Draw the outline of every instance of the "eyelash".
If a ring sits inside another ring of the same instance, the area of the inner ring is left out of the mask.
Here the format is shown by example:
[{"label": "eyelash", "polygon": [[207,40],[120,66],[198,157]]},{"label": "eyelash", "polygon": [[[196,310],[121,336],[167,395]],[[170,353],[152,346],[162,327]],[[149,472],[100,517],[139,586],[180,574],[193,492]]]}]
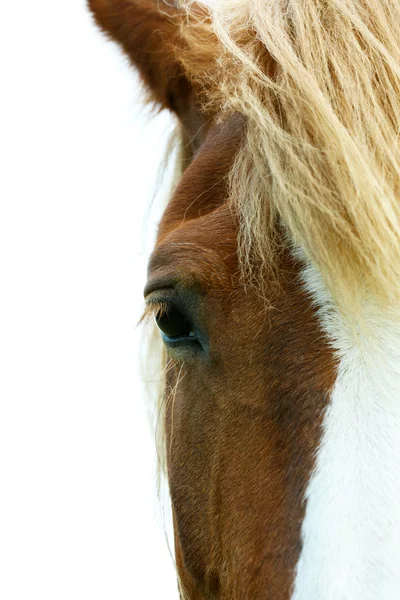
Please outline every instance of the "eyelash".
[{"label": "eyelash", "polygon": [[142,316],[139,323],[146,322],[152,319],[159,318],[168,312],[170,308],[170,304],[164,301],[154,300],[148,300]]}]

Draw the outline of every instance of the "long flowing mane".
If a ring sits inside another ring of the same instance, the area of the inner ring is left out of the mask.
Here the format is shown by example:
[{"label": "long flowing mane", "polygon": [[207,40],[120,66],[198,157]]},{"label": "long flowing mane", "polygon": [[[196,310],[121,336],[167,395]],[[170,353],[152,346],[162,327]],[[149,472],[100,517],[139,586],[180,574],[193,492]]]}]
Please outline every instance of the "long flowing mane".
[{"label": "long flowing mane", "polygon": [[230,175],[231,199],[239,214],[241,260],[247,271],[257,262],[269,267],[280,244],[275,235],[277,219],[282,223],[293,240],[320,270],[327,286],[344,312],[353,314],[367,289],[383,304],[398,301],[400,266],[400,147],[398,141],[400,113],[400,4],[394,0],[224,0],[215,9],[212,21],[195,19],[188,4],[188,19],[183,31],[187,46],[182,55],[204,51],[211,36],[217,36],[220,52],[214,67],[205,73],[202,63],[192,75],[207,91],[207,109],[216,111],[222,119],[233,111],[243,114],[247,119],[246,137]]}]

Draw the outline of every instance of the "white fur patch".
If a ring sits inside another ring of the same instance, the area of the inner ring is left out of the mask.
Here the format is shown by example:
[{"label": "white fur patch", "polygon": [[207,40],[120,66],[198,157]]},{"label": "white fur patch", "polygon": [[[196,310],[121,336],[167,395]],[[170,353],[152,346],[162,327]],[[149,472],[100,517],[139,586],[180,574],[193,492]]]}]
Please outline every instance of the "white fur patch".
[{"label": "white fur patch", "polygon": [[400,600],[400,309],[383,316],[372,302],[364,306],[365,329],[359,331],[345,324],[325,289],[322,279],[313,267],[309,266],[304,273],[304,281],[318,308],[322,325],[339,357],[338,375],[323,422],[323,433],[317,456],[316,468],[309,482],[306,494],[306,512],[302,527],[303,547],[297,567],[292,600]]}]

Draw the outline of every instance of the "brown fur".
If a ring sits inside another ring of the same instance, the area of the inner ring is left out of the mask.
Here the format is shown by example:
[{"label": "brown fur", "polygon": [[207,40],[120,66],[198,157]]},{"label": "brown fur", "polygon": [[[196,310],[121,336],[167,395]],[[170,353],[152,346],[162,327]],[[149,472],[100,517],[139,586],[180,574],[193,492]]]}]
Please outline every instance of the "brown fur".
[{"label": "brown fur", "polygon": [[[303,500],[321,433],[321,416],[336,376],[333,354],[319,328],[317,318],[298,276],[302,267],[287,249],[279,255],[276,273],[265,288],[267,297],[262,299],[257,289],[242,280],[238,256],[238,219],[230,201],[227,179],[246,132],[246,121],[237,114],[222,124],[206,115],[204,132],[161,221],[156,247],[150,261],[146,295],[151,305],[162,306],[178,295],[184,298],[197,325],[205,332],[209,349],[196,356],[171,352],[171,366],[166,373],[166,389],[175,391],[166,405],[165,420],[168,475],[174,515],[176,561],[183,594],[191,600],[288,600],[301,545],[300,529],[304,511]],[[186,101],[187,85],[181,71],[173,47],[179,43],[179,25],[171,31],[171,8],[165,16],[149,1],[90,0],[97,19],[128,52],[159,104],[174,109],[182,120],[189,120]],[[201,92],[192,88],[190,102],[194,106],[200,102]],[[172,84],[173,94],[184,92],[179,101],[168,100]],[[278,226],[274,234],[284,237]]]},{"label": "brown fur", "polygon": [[[168,473],[176,521],[177,563],[190,598],[249,599],[287,600],[300,548],[300,526],[303,514],[303,499],[320,433],[320,418],[335,376],[333,359],[320,331],[309,300],[299,285],[299,265],[287,254],[281,259],[279,280],[271,282],[268,311],[255,289],[240,282],[237,258],[237,229],[226,202],[212,210],[206,203],[186,220],[184,198],[191,199],[194,193],[205,198],[212,182],[204,165],[214,159],[210,150],[214,145],[209,139],[185,174],[160,226],[160,240],[152,257],[149,270],[149,291],[157,281],[178,275],[179,286],[194,290],[198,299],[197,318],[208,332],[211,350],[208,359],[187,362],[183,367],[184,374],[166,414]],[[176,367],[168,372],[167,385],[171,388],[182,363],[177,360]],[[218,166],[227,170],[232,157],[227,146]],[[212,129],[209,137],[222,135]],[[217,199],[209,195],[213,208]],[[232,133],[233,147],[237,141]]]}]

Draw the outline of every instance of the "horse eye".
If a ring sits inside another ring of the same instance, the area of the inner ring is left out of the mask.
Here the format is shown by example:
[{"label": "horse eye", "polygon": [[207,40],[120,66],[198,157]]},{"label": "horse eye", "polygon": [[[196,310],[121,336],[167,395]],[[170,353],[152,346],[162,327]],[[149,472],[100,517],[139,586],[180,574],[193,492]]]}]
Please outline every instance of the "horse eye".
[{"label": "horse eye", "polygon": [[191,325],[184,315],[175,307],[170,306],[167,311],[155,316],[156,323],[164,338],[167,341],[175,340],[185,338],[194,338],[195,336]]}]

